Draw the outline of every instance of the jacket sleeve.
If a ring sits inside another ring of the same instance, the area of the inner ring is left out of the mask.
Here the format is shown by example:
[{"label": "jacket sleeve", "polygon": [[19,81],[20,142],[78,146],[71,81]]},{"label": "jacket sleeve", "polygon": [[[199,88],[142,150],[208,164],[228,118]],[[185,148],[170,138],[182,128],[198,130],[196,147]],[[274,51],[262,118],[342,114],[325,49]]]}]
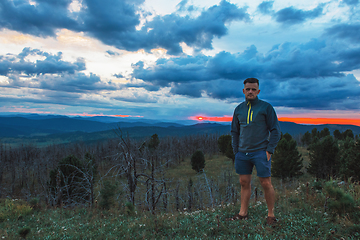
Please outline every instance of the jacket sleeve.
[{"label": "jacket sleeve", "polygon": [[239,142],[240,132],[240,125],[237,116],[235,114],[236,109],[235,108],[231,125],[231,127],[232,145],[234,154],[236,154],[238,151]]},{"label": "jacket sleeve", "polygon": [[267,151],[272,154],[273,154],[279,140],[280,140],[281,136],[281,131],[280,127],[275,110],[274,109],[270,104],[267,110],[267,114],[266,121],[267,127],[270,133],[269,142],[269,143],[266,150]]}]

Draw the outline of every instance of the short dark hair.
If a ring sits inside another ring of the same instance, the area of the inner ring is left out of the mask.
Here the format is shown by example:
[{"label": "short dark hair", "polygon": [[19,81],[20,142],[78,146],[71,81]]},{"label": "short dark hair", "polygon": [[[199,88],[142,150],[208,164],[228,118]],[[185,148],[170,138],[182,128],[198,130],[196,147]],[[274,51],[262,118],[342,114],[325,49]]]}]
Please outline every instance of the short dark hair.
[{"label": "short dark hair", "polygon": [[244,80],[244,85],[247,83],[257,83],[259,86],[259,80],[256,78],[248,78]]}]

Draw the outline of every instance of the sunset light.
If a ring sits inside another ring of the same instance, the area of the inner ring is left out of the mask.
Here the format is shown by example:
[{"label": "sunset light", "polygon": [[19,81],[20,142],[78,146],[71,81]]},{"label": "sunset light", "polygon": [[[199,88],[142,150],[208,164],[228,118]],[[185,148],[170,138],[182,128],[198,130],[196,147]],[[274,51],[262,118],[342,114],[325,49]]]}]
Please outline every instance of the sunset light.
[{"label": "sunset light", "polygon": [[260,82],[260,99],[269,103],[275,108],[280,120],[304,124],[343,124],[360,125],[360,92],[359,37],[360,0],[351,0],[253,1],[249,0],[185,1],[148,0],[144,1],[58,0],[0,0],[0,99],[0,115],[29,114],[61,115],[72,117],[112,117],[114,121],[130,119],[152,120],[162,122],[179,122],[184,121],[230,123],[235,107],[243,101],[243,81],[247,78],[256,77]]},{"label": "sunset light", "polygon": [[219,117],[215,117],[199,116],[193,116],[188,118],[192,120],[206,121],[223,122],[230,122],[232,121],[232,117],[228,116]]},{"label": "sunset light", "polygon": [[289,122],[293,122],[299,124],[312,124],[316,125],[321,124],[334,124],[349,125],[353,125],[360,126],[360,119],[353,119],[333,118],[294,118],[282,117],[278,119],[280,120],[278,121]]},{"label": "sunset light", "polygon": [[[284,122],[291,122],[299,124],[311,124],[315,125],[326,124],[332,124],[349,125],[353,125],[360,126],[360,119],[355,119],[333,118],[295,118],[285,117],[281,117],[277,120]],[[202,121],[223,122],[231,122],[233,117],[229,116],[218,117],[200,116],[193,116],[188,119]]]}]

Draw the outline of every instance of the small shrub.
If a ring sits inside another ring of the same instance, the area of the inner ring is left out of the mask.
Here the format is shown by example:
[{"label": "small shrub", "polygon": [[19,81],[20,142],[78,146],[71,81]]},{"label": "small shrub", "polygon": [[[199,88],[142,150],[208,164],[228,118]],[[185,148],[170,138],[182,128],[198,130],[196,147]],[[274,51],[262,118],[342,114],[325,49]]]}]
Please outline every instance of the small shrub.
[{"label": "small shrub", "polygon": [[355,208],[355,202],[352,196],[348,194],[346,194],[343,190],[336,186],[331,182],[327,182],[325,185],[324,189],[328,195],[329,196],[328,205],[329,210],[334,214],[343,215],[347,213],[352,213],[352,212]]},{"label": "small shrub", "polygon": [[233,152],[232,144],[232,140],[231,135],[223,135],[219,137],[218,142],[218,147],[220,152],[224,154],[225,154],[225,156],[233,160],[233,161],[235,160],[235,156]]},{"label": "small shrub", "polygon": [[40,203],[39,198],[35,197],[36,198],[32,198],[29,202],[30,206],[34,209],[40,209]]},{"label": "small shrub", "polygon": [[223,135],[219,137],[218,142],[218,146],[221,153],[225,154],[228,148],[230,142],[230,146],[231,144],[231,136],[229,135]]},{"label": "small shrub", "polygon": [[50,182],[48,183],[52,197],[56,200],[56,204],[59,205],[63,203],[67,205],[74,204],[84,203],[90,199],[90,193],[94,190],[90,188],[93,184],[89,183],[92,181],[93,182],[96,175],[97,167],[95,163],[94,157],[87,152],[82,160],[73,155],[70,155],[61,160],[56,168],[50,171]]},{"label": "small shrub", "polygon": [[310,186],[311,188],[318,192],[319,192],[323,189],[323,185],[322,182],[318,181],[313,181]]},{"label": "small shrub", "polygon": [[125,210],[127,215],[129,216],[134,215],[135,211],[135,207],[134,206],[131,202],[127,202],[125,205]]},{"label": "small shrub", "polygon": [[198,150],[192,155],[191,160],[192,169],[199,173],[200,172],[204,169],[205,165],[205,158],[203,152],[199,150]]},{"label": "small shrub", "polygon": [[26,239],[27,235],[30,233],[31,229],[29,227],[25,227],[19,230],[19,234],[21,238]]},{"label": "small shrub", "polygon": [[114,198],[115,194],[116,186],[114,185],[109,181],[105,181],[103,187],[100,192],[100,195],[101,199],[99,205],[101,208],[109,210],[110,208],[114,203]]},{"label": "small shrub", "polygon": [[25,201],[21,200],[10,199],[6,199],[4,203],[0,205],[0,222],[4,221],[5,219],[14,217],[17,218],[28,215],[29,214],[32,212],[32,207],[28,205]]}]

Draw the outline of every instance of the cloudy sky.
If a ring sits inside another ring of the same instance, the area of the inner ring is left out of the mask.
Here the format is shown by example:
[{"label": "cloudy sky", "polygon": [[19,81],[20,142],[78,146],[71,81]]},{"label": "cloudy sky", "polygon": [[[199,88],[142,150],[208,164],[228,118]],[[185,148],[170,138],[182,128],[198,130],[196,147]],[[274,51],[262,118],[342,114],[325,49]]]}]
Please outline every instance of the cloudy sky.
[{"label": "cloudy sky", "polygon": [[232,116],[233,110],[244,98],[242,92],[243,80],[249,77],[257,77],[260,81],[260,98],[272,103],[280,118],[324,118],[351,119],[360,123],[360,0],[304,0],[300,1],[282,0],[268,1],[246,0],[54,0],[0,0],[0,113],[12,112],[75,115],[115,115],[164,120],[185,120],[202,116],[206,119],[225,120]]}]

